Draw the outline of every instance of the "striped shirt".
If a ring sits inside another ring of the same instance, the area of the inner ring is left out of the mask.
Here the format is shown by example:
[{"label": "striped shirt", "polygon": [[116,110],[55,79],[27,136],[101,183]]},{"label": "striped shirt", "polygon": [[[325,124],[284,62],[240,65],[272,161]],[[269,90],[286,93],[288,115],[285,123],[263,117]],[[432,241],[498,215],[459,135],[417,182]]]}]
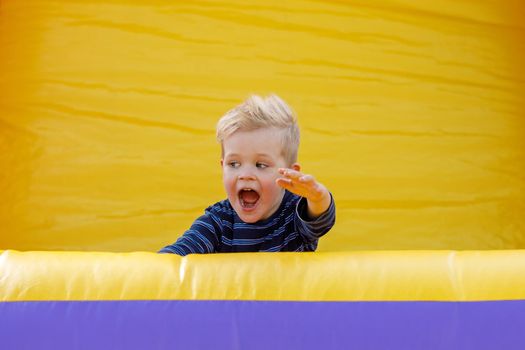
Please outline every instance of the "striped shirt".
[{"label": "striped shirt", "polygon": [[252,252],[303,251],[315,251],[319,238],[330,230],[335,222],[335,206],[333,198],[327,211],[314,220],[307,220],[307,200],[286,190],[285,194],[278,210],[269,218],[253,223],[246,223],[241,220],[227,199],[208,207],[203,215],[196,220],[192,225],[176,242],[161,249],[158,253],[172,253],[184,256],[193,253]]}]

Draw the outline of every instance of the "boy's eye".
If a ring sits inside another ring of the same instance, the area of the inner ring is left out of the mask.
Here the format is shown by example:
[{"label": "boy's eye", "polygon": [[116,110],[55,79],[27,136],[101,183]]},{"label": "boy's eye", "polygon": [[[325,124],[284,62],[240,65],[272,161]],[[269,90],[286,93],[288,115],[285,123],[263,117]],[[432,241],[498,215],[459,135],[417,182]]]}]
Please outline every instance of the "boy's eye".
[{"label": "boy's eye", "polygon": [[268,165],[263,163],[257,162],[256,165],[257,168],[264,169],[268,167]]},{"label": "boy's eye", "polygon": [[232,161],[228,163],[229,167],[234,168],[238,168],[240,165],[240,163],[236,161]]}]

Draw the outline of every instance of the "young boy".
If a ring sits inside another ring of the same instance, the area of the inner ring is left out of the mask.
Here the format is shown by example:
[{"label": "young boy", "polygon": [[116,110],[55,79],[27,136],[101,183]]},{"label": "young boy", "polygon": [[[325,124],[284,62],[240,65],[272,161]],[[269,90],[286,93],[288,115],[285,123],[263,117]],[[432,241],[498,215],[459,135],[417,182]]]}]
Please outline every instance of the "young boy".
[{"label": "young boy", "polygon": [[335,204],[329,191],[311,175],[302,174],[297,159],[299,140],[299,130],[296,118],[286,103],[275,95],[264,98],[254,95],[240,105],[230,111],[220,119],[217,125],[217,138],[222,148],[221,165],[223,172],[223,182],[228,198],[209,207],[176,242],[160,250],[159,253],[172,253],[183,255],[194,253],[280,251],[314,251],[317,247],[318,239],[330,230],[335,221]]}]

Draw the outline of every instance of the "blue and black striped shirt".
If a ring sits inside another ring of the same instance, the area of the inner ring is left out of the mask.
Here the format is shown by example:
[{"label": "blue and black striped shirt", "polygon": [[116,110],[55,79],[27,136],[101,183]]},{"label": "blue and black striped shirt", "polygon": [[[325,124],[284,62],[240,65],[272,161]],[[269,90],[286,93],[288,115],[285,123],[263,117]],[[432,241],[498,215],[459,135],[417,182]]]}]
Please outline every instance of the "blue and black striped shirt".
[{"label": "blue and black striped shirt", "polygon": [[205,210],[205,214],[198,218],[192,225],[176,242],[161,249],[158,253],[172,253],[184,256],[193,253],[254,252],[301,251],[315,251],[319,238],[330,230],[335,222],[335,206],[333,198],[327,211],[314,220],[307,220],[307,200],[286,190],[284,197],[278,210],[270,218],[253,223],[246,223],[241,220],[227,199],[210,206]]}]

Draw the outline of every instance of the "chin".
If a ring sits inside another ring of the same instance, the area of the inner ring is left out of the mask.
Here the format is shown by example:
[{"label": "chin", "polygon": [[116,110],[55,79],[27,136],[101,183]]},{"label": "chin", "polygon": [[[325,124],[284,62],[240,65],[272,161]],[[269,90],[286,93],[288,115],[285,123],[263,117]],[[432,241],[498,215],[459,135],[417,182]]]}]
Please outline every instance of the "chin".
[{"label": "chin", "polygon": [[261,220],[261,218],[257,216],[251,216],[243,215],[239,215],[239,212],[237,212],[238,215],[243,222],[252,224],[257,222]]},{"label": "chin", "polygon": [[258,221],[260,220],[254,219],[245,219],[241,218],[241,219],[244,223],[253,224],[257,222]]}]

